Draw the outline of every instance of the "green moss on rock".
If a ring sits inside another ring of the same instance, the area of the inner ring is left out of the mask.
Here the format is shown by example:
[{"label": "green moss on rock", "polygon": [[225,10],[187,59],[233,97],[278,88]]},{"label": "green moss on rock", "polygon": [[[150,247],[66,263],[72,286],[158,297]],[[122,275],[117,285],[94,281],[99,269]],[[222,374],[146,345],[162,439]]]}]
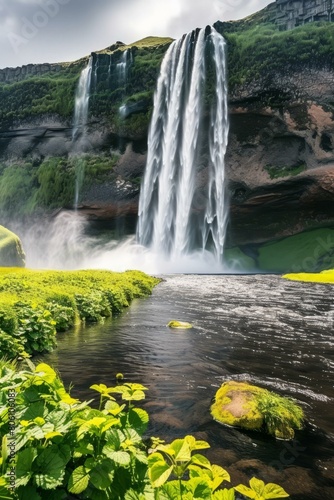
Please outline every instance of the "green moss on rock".
[{"label": "green moss on rock", "polygon": [[215,420],[223,424],[250,430],[264,430],[279,439],[289,440],[294,438],[295,429],[301,429],[304,417],[302,409],[290,399],[278,395],[265,389],[251,385],[246,382],[229,381],[224,383],[215,395],[215,400],[211,408],[211,414]]},{"label": "green moss on rock", "polygon": [[173,320],[169,322],[167,326],[170,328],[175,329],[189,329],[193,328],[192,324],[187,322],[183,322],[175,320]]},{"label": "green moss on rock", "polygon": [[18,236],[17,236],[12,232],[0,225],[0,266],[3,267],[11,267],[9,266],[24,267],[25,265],[25,254],[23,250],[22,244]]}]

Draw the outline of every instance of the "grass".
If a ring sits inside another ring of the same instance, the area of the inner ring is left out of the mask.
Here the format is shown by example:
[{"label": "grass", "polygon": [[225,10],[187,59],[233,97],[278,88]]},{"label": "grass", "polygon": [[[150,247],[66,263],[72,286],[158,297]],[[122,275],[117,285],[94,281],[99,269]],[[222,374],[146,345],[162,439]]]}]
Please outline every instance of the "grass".
[{"label": "grass", "polygon": [[315,272],[330,268],[334,266],[334,229],[316,229],[291,236],[275,242],[266,244],[258,248],[258,256],[257,263],[260,269],[269,272],[276,272],[278,273],[292,271],[298,272],[305,271]]},{"label": "grass", "polygon": [[[118,273],[106,271],[38,271],[16,268],[0,268],[0,356],[14,357],[22,354],[23,348],[29,355],[38,352],[50,351],[56,344],[56,332],[67,330],[79,321],[97,322],[120,312],[131,303],[133,299],[149,295],[159,280],[138,271],[128,271],[124,273]],[[5,351],[9,340],[8,335],[17,340],[22,349],[15,351]]]},{"label": "grass", "polygon": [[327,270],[320,273],[297,273],[287,274],[283,276],[283,278],[294,281],[298,281],[309,282],[329,284],[334,284],[334,271],[333,269],[331,270]]}]

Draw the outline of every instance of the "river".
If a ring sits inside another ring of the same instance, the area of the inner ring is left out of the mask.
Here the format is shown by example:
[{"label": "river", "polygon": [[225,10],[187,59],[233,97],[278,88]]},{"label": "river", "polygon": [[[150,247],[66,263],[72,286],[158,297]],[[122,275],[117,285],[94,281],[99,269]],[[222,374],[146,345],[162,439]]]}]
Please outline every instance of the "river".
[{"label": "river", "polygon": [[[166,277],[149,298],[137,300],[120,316],[100,325],[90,326],[62,335],[57,350],[42,359],[58,369],[66,385],[75,384],[71,394],[86,400],[96,396],[88,387],[94,383],[115,384],[115,374],[122,371],[127,381],[142,383],[149,388],[146,401],[142,405],[150,414],[149,434],[169,440],[190,433],[201,439],[207,439],[212,446],[207,455],[214,462],[227,468],[235,485],[250,478],[254,475],[268,482],[277,482],[285,488],[294,500],[334,500],[334,391],[333,387],[334,345],[332,334],[334,319],[333,286],[290,282],[276,276],[172,275]],[[307,419],[307,424],[304,430],[297,433],[293,443],[287,443],[253,432],[245,432],[223,426],[213,421],[210,415],[210,405],[216,391],[224,381],[229,379],[246,380],[294,398],[303,406]],[[190,322],[195,326],[190,331],[171,330],[165,326],[172,318]]]}]

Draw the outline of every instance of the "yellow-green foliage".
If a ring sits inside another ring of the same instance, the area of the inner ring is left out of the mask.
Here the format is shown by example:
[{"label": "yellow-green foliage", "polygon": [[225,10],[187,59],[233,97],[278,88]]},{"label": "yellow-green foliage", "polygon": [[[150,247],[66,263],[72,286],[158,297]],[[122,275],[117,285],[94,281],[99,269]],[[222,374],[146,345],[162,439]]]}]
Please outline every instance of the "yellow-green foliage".
[{"label": "yellow-green foliage", "polygon": [[25,256],[20,239],[13,233],[7,229],[0,225],[0,266],[25,266]]},{"label": "yellow-green foliage", "polygon": [[187,322],[183,322],[175,320],[173,320],[169,322],[167,326],[170,328],[175,329],[189,329],[193,328],[192,324]]},{"label": "yellow-green foliage", "polygon": [[280,396],[268,390],[242,382],[229,381],[223,384],[216,394],[214,403],[211,407],[211,413],[214,419],[224,424],[248,429],[259,430],[264,427],[267,432],[277,438],[286,440],[293,439],[294,435],[294,429],[301,429],[304,417],[303,411],[295,402],[288,398]]},{"label": "yellow-green foliage", "polygon": [[329,284],[334,284],[334,270],[327,270],[320,273],[305,273],[287,274],[282,277],[289,280],[297,281],[310,282]]},{"label": "yellow-green foliage", "polygon": [[[77,321],[99,321],[121,311],[130,304],[133,298],[137,298],[150,294],[153,287],[160,281],[139,271],[128,271],[124,273],[118,273],[106,271],[37,271],[15,268],[0,268],[0,328],[5,334],[14,336],[29,354],[51,350],[56,344],[56,332],[70,329]],[[0,337],[0,356],[7,355],[12,357],[13,352],[7,353],[5,346],[5,339],[2,343]]]}]

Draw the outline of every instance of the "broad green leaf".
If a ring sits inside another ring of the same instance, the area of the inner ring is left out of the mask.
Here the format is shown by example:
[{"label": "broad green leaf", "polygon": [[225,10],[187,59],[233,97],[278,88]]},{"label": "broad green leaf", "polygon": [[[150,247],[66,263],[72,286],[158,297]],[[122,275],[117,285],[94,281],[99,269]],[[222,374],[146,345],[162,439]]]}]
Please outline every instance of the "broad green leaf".
[{"label": "broad green leaf", "polygon": [[246,497],[252,499],[257,500],[262,500],[260,499],[259,499],[257,493],[252,489],[244,485],[240,484],[234,488],[238,493],[240,493]]},{"label": "broad green leaf", "polygon": [[120,422],[120,420],[116,418],[111,418],[113,419],[108,419],[108,420],[104,426],[102,428],[102,432],[104,432],[108,430],[111,427],[117,426]]},{"label": "broad green leaf", "polygon": [[131,459],[130,454],[124,451],[113,451],[106,449],[108,447],[104,447],[103,450],[104,454],[118,464],[122,466],[126,466],[130,464]]},{"label": "broad green leaf", "polygon": [[62,434],[58,432],[50,432],[45,434],[45,439],[47,440],[51,440],[55,437],[62,437]]},{"label": "broad green leaf", "polygon": [[80,466],[74,470],[69,479],[68,484],[68,488],[69,492],[75,494],[79,494],[86,490],[88,486],[89,482],[89,474],[83,466]]},{"label": "broad green leaf", "polygon": [[289,495],[283,488],[276,484],[272,483],[267,483],[264,489],[264,498],[267,500],[271,499],[284,498],[289,497]]},{"label": "broad green leaf", "polygon": [[56,380],[57,376],[56,372],[48,365],[44,363],[42,363],[37,366],[35,370],[35,374],[42,378],[44,380],[49,384],[51,384]]},{"label": "broad green leaf", "polygon": [[154,452],[148,456],[148,462],[150,467],[152,467],[155,463],[160,462],[165,462],[164,456],[162,454],[158,452]]},{"label": "broad green leaf", "polygon": [[264,492],[265,484],[262,480],[256,479],[258,478],[253,477],[249,482],[251,489],[255,491],[259,496],[263,496]]},{"label": "broad green leaf", "polygon": [[18,497],[19,500],[41,500],[41,497],[38,492],[36,488],[30,485],[22,487],[21,487],[17,489],[16,493]]},{"label": "broad green leaf", "polygon": [[173,466],[169,466],[165,461],[156,461],[149,469],[149,477],[153,486],[153,487],[157,488],[161,486],[167,481],[171,474],[173,470]]},{"label": "broad green leaf", "polygon": [[212,497],[212,500],[235,500],[235,492],[233,488],[229,489],[226,489],[220,490],[214,493]]},{"label": "broad green leaf", "polygon": [[191,498],[201,500],[211,500],[211,489],[207,482],[201,478],[193,478],[183,483],[188,491],[192,493],[192,494]]},{"label": "broad green leaf", "polygon": [[218,488],[223,481],[231,482],[230,481],[230,475],[225,469],[215,464],[213,465],[212,466],[212,476],[213,476],[212,480],[211,487],[213,491]]},{"label": "broad green leaf", "polygon": [[178,481],[171,481],[163,485],[157,496],[158,500],[175,500],[180,498],[180,494],[179,483]]},{"label": "broad green leaf", "polygon": [[40,402],[31,403],[28,407],[26,411],[21,415],[21,420],[32,421],[38,417],[45,418],[48,412],[43,402],[39,401]]},{"label": "broad green leaf", "polygon": [[200,454],[194,454],[191,459],[191,463],[195,465],[199,465],[200,466],[211,470],[212,467],[210,462],[207,458]]},{"label": "broad green leaf", "polygon": [[33,448],[27,448],[17,454],[16,473],[16,487],[22,486],[26,486],[33,474],[32,465],[37,455],[37,450]]},{"label": "broad green leaf", "polygon": [[114,474],[114,471],[110,470],[110,466],[105,464],[97,464],[90,472],[90,481],[97,489],[102,490],[109,488],[112,482]]},{"label": "broad green leaf", "polygon": [[169,446],[167,446],[165,450],[168,454],[171,449],[174,453],[174,457],[175,461],[187,462],[191,460],[191,449],[188,442],[187,438],[183,438],[185,439],[177,439],[172,442]]},{"label": "broad green leaf", "polygon": [[140,408],[132,408],[128,413],[128,421],[129,425],[133,428],[141,435],[146,431],[149,421],[149,417],[148,413],[144,410]]},{"label": "broad green leaf", "polygon": [[37,467],[37,469],[34,475],[34,480],[37,486],[43,489],[53,489],[61,485],[65,474],[65,469],[66,461],[61,449],[57,446],[54,445],[43,450],[38,456],[35,462]]},{"label": "broad green leaf", "polygon": [[107,387],[105,384],[98,384],[100,385],[95,384],[91,386],[90,385],[90,389],[94,390],[100,393],[101,394],[107,393],[108,388]]}]

